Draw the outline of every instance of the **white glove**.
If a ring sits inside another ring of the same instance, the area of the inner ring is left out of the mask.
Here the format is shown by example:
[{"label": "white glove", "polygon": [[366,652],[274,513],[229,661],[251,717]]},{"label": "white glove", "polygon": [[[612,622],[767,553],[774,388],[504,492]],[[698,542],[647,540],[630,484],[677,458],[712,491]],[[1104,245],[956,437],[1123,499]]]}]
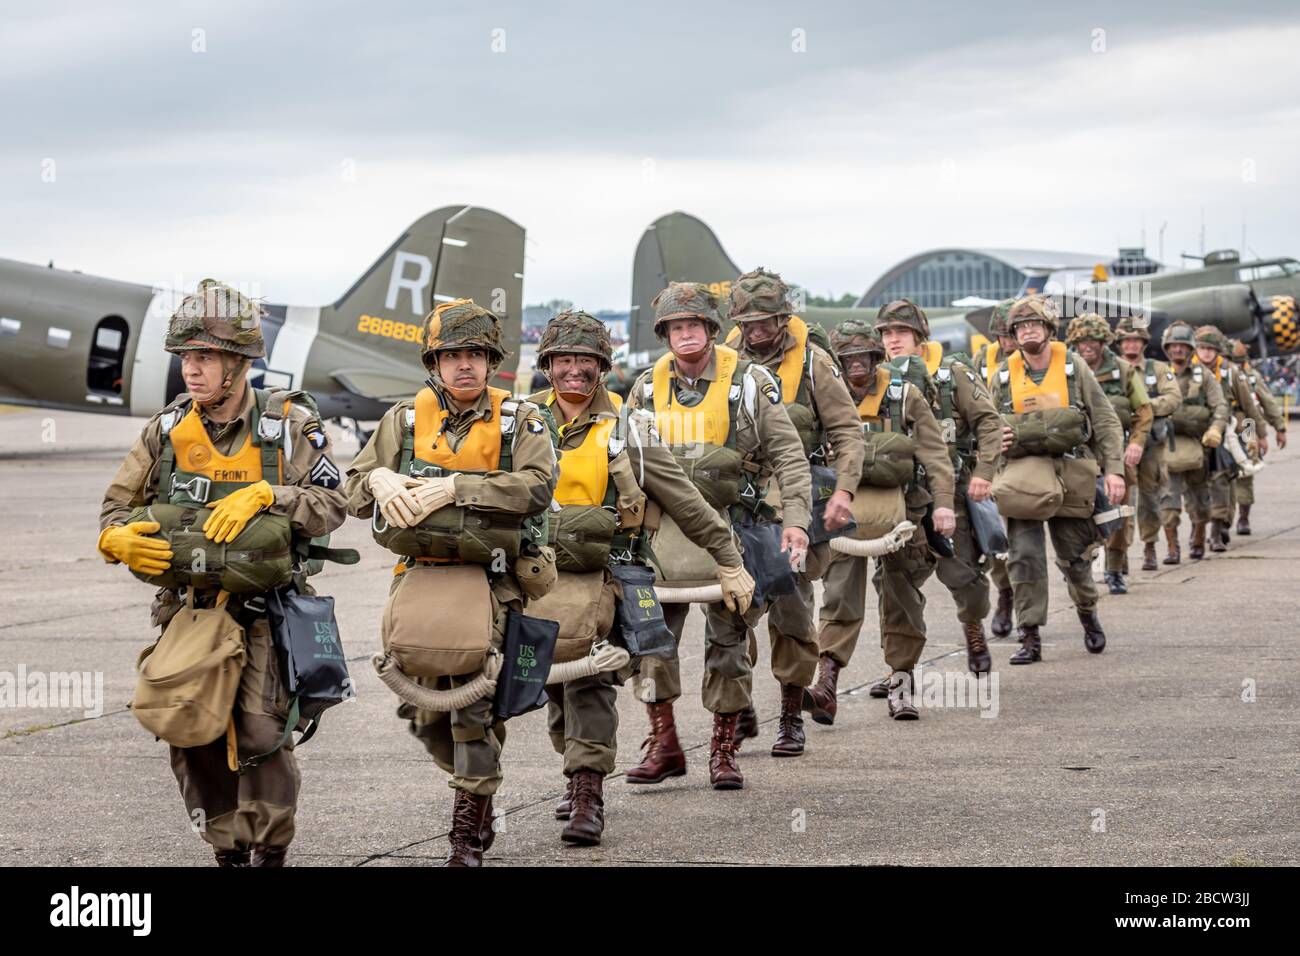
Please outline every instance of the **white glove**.
[{"label": "white glove", "polygon": [[420,507],[412,491],[412,485],[418,484],[420,480],[402,476],[387,468],[382,467],[372,470],[367,477],[368,487],[374,496],[384,519],[392,526],[409,529],[420,522],[419,514]]},{"label": "white glove", "polygon": [[753,578],[743,566],[733,567],[718,565],[718,574],[723,596],[723,601],[728,609],[743,616],[751,606],[755,585]]},{"label": "white glove", "polygon": [[455,499],[455,475],[418,479],[411,492],[417,504],[417,524],[439,509],[453,503]]}]

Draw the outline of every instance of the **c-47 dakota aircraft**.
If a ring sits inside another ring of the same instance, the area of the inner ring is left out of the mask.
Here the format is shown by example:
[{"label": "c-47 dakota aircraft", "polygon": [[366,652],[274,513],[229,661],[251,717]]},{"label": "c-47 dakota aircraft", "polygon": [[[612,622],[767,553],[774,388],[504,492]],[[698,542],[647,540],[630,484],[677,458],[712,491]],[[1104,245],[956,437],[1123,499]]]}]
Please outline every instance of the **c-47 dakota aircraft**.
[{"label": "c-47 dakota aircraft", "polygon": [[[322,306],[263,305],[267,358],[256,360],[250,378],[254,386],[305,389],[316,398],[323,418],[379,419],[394,401],[414,395],[426,377],[417,349],[423,318],[434,304],[460,297],[472,298],[502,316],[509,355],[496,374],[494,385],[513,388],[521,325],[525,229],[495,212],[472,206],[447,206],[415,220],[336,302]],[[183,294],[0,258],[0,403],[133,416],[150,416],[183,390],[179,357],[163,351],[167,321]]]}]

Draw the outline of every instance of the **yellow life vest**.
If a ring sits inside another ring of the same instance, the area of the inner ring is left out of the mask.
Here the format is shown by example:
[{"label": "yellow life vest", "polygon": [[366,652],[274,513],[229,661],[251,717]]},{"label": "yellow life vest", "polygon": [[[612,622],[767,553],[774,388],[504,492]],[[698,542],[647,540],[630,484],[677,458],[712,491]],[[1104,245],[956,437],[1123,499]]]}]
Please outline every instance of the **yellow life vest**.
[{"label": "yellow life vest", "polygon": [[996,373],[999,362],[998,357],[1000,349],[1000,343],[996,341],[992,341],[987,344],[984,355],[986,384],[991,390],[994,377]]},{"label": "yellow life vest", "polygon": [[[806,322],[796,315],[790,315],[786,327],[797,343],[785,353],[777,370],[782,387],[782,403],[788,406],[795,402],[801,381],[806,354],[809,331]],[[726,338],[727,346],[738,347],[741,342],[741,327],[737,325],[731,329]]]},{"label": "yellow life vest", "polygon": [[923,343],[922,348],[922,353],[928,373],[933,376],[940,366],[943,356],[943,350],[942,343],[931,340]]},{"label": "yellow life vest", "polygon": [[881,419],[880,410],[886,396],[890,380],[890,372],[884,368],[876,368],[876,387],[874,391],[868,392],[858,404],[857,409],[861,422],[869,424],[879,424]]},{"label": "yellow life vest", "polygon": [[1032,411],[1042,411],[1069,407],[1071,403],[1069,383],[1066,373],[1067,346],[1061,342],[1053,341],[1049,343],[1051,352],[1050,363],[1041,384],[1034,382],[1028,375],[1023,355],[1019,350],[1007,358],[1008,381],[1014,413],[1021,414]]},{"label": "yellow life vest", "polygon": [[448,472],[482,473],[496,469],[500,460],[502,433],[499,422],[502,404],[510,395],[509,391],[489,386],[487,390],[491,401],[492,414],[489,419],[479,418],[473,424],[458,449],[454,450],[441,437],[450,409],[444,408],[432,389],[425,387],[415,396],[414,459],[438,466]]},{"label": "yellow life vest", "polygon": [[161,498],[169,503],[199,507],[222,498],[241,487],[260,481],[263,477],[262,450],[253,445],[251,430],[238,451],[230,455],[221,454],[213,444],[200,417],[197,404],[191,404],[189,411],[170,431],[168,438],[174,451],[175,467],[170,483],[172,487],[159,489]]},{"label": "yellow life vest", "polygon": [[[609,442],[618,418],[606,418],[591,425],[578,448],[562,450],[559,462],[559,476],[553,496],[560,506],[600,506],[605,503],[609,482]],[[616,411],[622,408],[622,398],[610,392]],[[562,440],[571,423],[559,426],[559,433]],[[552,393],[551,404],[555,400]]]},{"label": "yellow life vest", "polygon": [[740,357],[735,350],[723,345],[716,345],[715,350],[716,376],[698,405],[689,408],[676,403],[672,383],[676,375],[672,367],[672,353],[667,353],[656,361],[652,374],[654,407],[658,432],[662,440],[672,448],[695,444],[724,445],[730,432],[729,394],[733,376]]}]

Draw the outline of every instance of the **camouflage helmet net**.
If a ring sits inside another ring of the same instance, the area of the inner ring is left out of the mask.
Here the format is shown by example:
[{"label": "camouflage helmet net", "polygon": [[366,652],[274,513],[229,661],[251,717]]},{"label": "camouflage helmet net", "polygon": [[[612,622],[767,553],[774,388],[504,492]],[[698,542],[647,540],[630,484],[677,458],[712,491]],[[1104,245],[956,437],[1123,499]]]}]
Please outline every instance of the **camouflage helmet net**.
[{"label": "camouflage helmet net", "polygon": [[1114,341],[1115,336],[1109,322],[1097,313],[1085,313],[1074,318],[1070,321],[1067,332],[1066,342],[1071,345],[1084,340],[1099,340],[1103,345],[1107,345]]},{"label": "camouflage helmet net", "polygon": [[558,314],[550,320],[541,337],[538,350],[537,367],[544,372],[549,369],[552,356],[558,354],[586,354],[598,358],[603,371],[609,371],[612,366],[612,343],[605,324],[585,311],[577,310],[568,310]]},{"label": "camouflage helmet net", "polygon": [[738,277],[732,284],[727,298],[727,318],[735,322],[740,322],[785,317],[793,313],[794,309],[789,297],[790,289],[779,275],[760,267]]},{"label": "camouflage helmet net", "polygon": [[1011,336],[1011,331],[1008,324],[1008,317],[1011,307],[1015,302],[1015,298],[1008,298],[998,303],[993,307],[988,324],[989,334],[995,336]]},{"label": "camouflage helmet net", "polygon": [[721,330],[721,322],[719,318],[717,297],[704,283],[684,282],[672,282],[656,296],[650,305],[655,309],[654,332],[659,338],[667,340],[667,322],[677,319],[699,319],[709,327],[711,336],[716,336]]},{"label": "camouflage helmet net", "polygon": [[1038,320],[1044,322],[1052,334],[1056,334],[1060,321],[1060,312],[1055,300],[1050,296],[1042,294],[1032,294],[1016,300],[1008,312],[1008,326],[1014,335],[1015,326],[1021,321]]},{"label": "camouflage helmet net", "polygon": [[185,297],[171,317],[165,341],[165,350],[172,353],[206,349],[229,352],[249,359],[266,357],[260,319],[265,314],[258,303],[217,280],[208,278],[200,281],[195,292]]},{"label": "camouflage helmet net", "polygon": [[1231,356],[1234,361],[1243,362],[1249,360],[1249,349],[1243,341],[1235,339],[1231,341]]},{"label": "camouflage helmet net", "polygon": [[1148,343],[1151,337],[1148,327],[1135,325],[1132,316],[1125,316],[1119,319],[1115,331],[1116,340],[1135,337],[1139,338]]},{"label": "camouflage helmet net", "polygon": [[505,357],[500,320],[494,313],[479,306],[469,299],[459,299],[436,306],[425,318],[422,331],[421,360],[429,368],[432,357],[440,350],[480,348],[489,353],[490,374]]},{"label": "camouflage helmet net", "polygon": [[1203,325],[1195,329],[1194,336],[1194,344],[1198,347],[1211,347],[1224,355],[1230,350],[1226,339],[1218,328],[1212,325]]},{"label": "camouflage helmet net", "polygon": [[900,299],[882,306],[876,316],[875,327],[878,333],[889,327],[901,327],[911,329],[921,341],[928,340],[930,335],[930,329],[927,315],[920,306],[907,299]]},{"label": "camouflage helmet net", "polygon": [[1182,344],[1191,348],[1195,348],[1195,336],[1191,326],[1185,322],[1175,321],[1166,327],[1162,335],[1161,342],[1162,349],[1166,349],[1173,344]]},{"label": "camouflage helmet net", "polygon": [[831,331],[830,338],[832,349],[837,356],[847,356],[857,354],[877,354],[881,359],[886,355],[886,351],[874,326],[867,322],[855,319],[843,322]]}]

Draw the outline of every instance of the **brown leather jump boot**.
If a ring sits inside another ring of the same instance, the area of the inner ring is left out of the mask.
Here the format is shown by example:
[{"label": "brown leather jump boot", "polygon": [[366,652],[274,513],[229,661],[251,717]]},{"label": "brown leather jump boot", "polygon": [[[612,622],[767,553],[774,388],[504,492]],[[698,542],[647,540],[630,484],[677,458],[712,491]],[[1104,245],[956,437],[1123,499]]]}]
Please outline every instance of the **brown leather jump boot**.
[{"label": "brown leather jump boot", "polygon": [[1145,571],[1152,571],[1157,570],[1157,563],[1156,546],[1154,542],[1147,542],[1144,544],[1143,561],[1141,569]]},{"label": "brown leather jump boot", "polygon": [[738,712],[727,714],[715,714],[711,743],[710,770],[711,785],[717,790],[743,789],[744,779],[737,765],[734,738]]},{"label": "brown leather jump boot", "polygon": [[1237,534],[1243,536],[1250,536],[1252,532],[1250,524],[1250,513],[1251,505],[1242,503],[1239,507],[1239,512],[1236,530]]},{"label": "brown leather jump boot", "polygon": [[555,818],[558,820],[565,820],[569,819],[572,809],[573,788],[574,786],[572,777],[568,777],[566,780],[565,794],[556,805],[555,810]]},{"label": "brown leather jump boot", "polygon": [[1014,592],[1012,588],[999,588],[997,602],[994,614],[991,620],[991,631],[994,636],[1001,638],[1009,636],[1011,632],[1013,624],[1012,620]]},{"label": "brown leather jump boot", "polygon": [[802,715],[802,703],[804,688],[795,684],[782,684],[781,711],[779,719],[776,739],[771,749],[771,755],[775,757],[796,756],[803,754],[806,740]]},{"label": "brown leather jump boot", "polygon": [[1204,549],[1206,533],[1206,526],[1205,522],[1197,522],[1193,524],[1191,538],[1189,548],[1189,557],[1194,560],[1201,560],[1204,556]]},{"label": "brown leather jump boot", "polygon": [[564,842],[579,845],[592,846],[600,844],[604,825],[603,800],[603,774],[594,770],[585,769],[576,771],[571,778],[573,785],[572,813],[560,837]]},{"label": "brown leather jump boot", "polygon": [[823,653],[820,657],[817,678],[813,686],[804,690],[802,696],[802,709],[809,712],[812,720],[820,724],[829,726],[833,724],[837,708],[837,684],[840,667],[830,655]]},{"label": "brown leather jump boot", "polygon": [[647,703],[647,710],[650,721],[650,731],[641,748],[647,752],[641,762],[627,772],[626,779],[629,784],[654,784],[674,776],[680,776],[686,774],[686,760],[677,737],[671,702]]},{"label": "brown leather jump boot", "polygon": [[983,629],[982,622],[962,623],[967,645],[968,669],[974,674],[988,673],[991,668],[991,658]]},{"label": "brown leather jump boot", "polygon": [[454,798],[452,825],[448,838],[450,846],[448,855],[442,865],[448,867],[478,867],[482,865],[481,830],[492,797],[476,795],[457,789]]},{"label": "brown leather jump boot", "polygon": [[1038,626],[1030,625],[1022,625],[1019,630],[1019,635],[1022,647],[1010,657],[1009,663],[1015,665],[1029,664],[1041,661],[1041,640]]},{"label": "brown leather jump boot", "polygon": [[287,850],[287,846],[274,846],[258,844],[252,844],[248,867],[259,867],[278,868],[283,867]]},{"label": "brown leather jump boot", "polygon": [[219,868],[247,868],[250,864],[250,851],[245,849],[214,850],[215,860]]},{"label": "brown leather jump boot", "polygon": [[1212,520],[1210,524],[1209,539],[1210,552],[1219,553],[1226,551],[1227,538],[1226,529],[1224,523],[1218,520]]},{"label": "brown leather jump boot", "polygon": [[1095,609],[1086,611],[1076,608],[1077,615],[1084,628],[1084,641],[1086,649],[1091,653],[1100,653],[1104,650],[1106,643],[1106,637]]},{"label": "brown leather jump boot", "polygon": [[1181,554],[1178,531],[1178,525],[1166,526],[1164,529],[1166,537],[1167,550],[1167,554],[1162,563],[1168,565],[1176,565],[1180,563],[1181,559]]},{"label": "brown leather jump boot", "polygon": [[735,747],[738,752],[744,740],[757,737],[759,733],[759,727],[756,712],[752,706],[739,710],[735,738]]}]

